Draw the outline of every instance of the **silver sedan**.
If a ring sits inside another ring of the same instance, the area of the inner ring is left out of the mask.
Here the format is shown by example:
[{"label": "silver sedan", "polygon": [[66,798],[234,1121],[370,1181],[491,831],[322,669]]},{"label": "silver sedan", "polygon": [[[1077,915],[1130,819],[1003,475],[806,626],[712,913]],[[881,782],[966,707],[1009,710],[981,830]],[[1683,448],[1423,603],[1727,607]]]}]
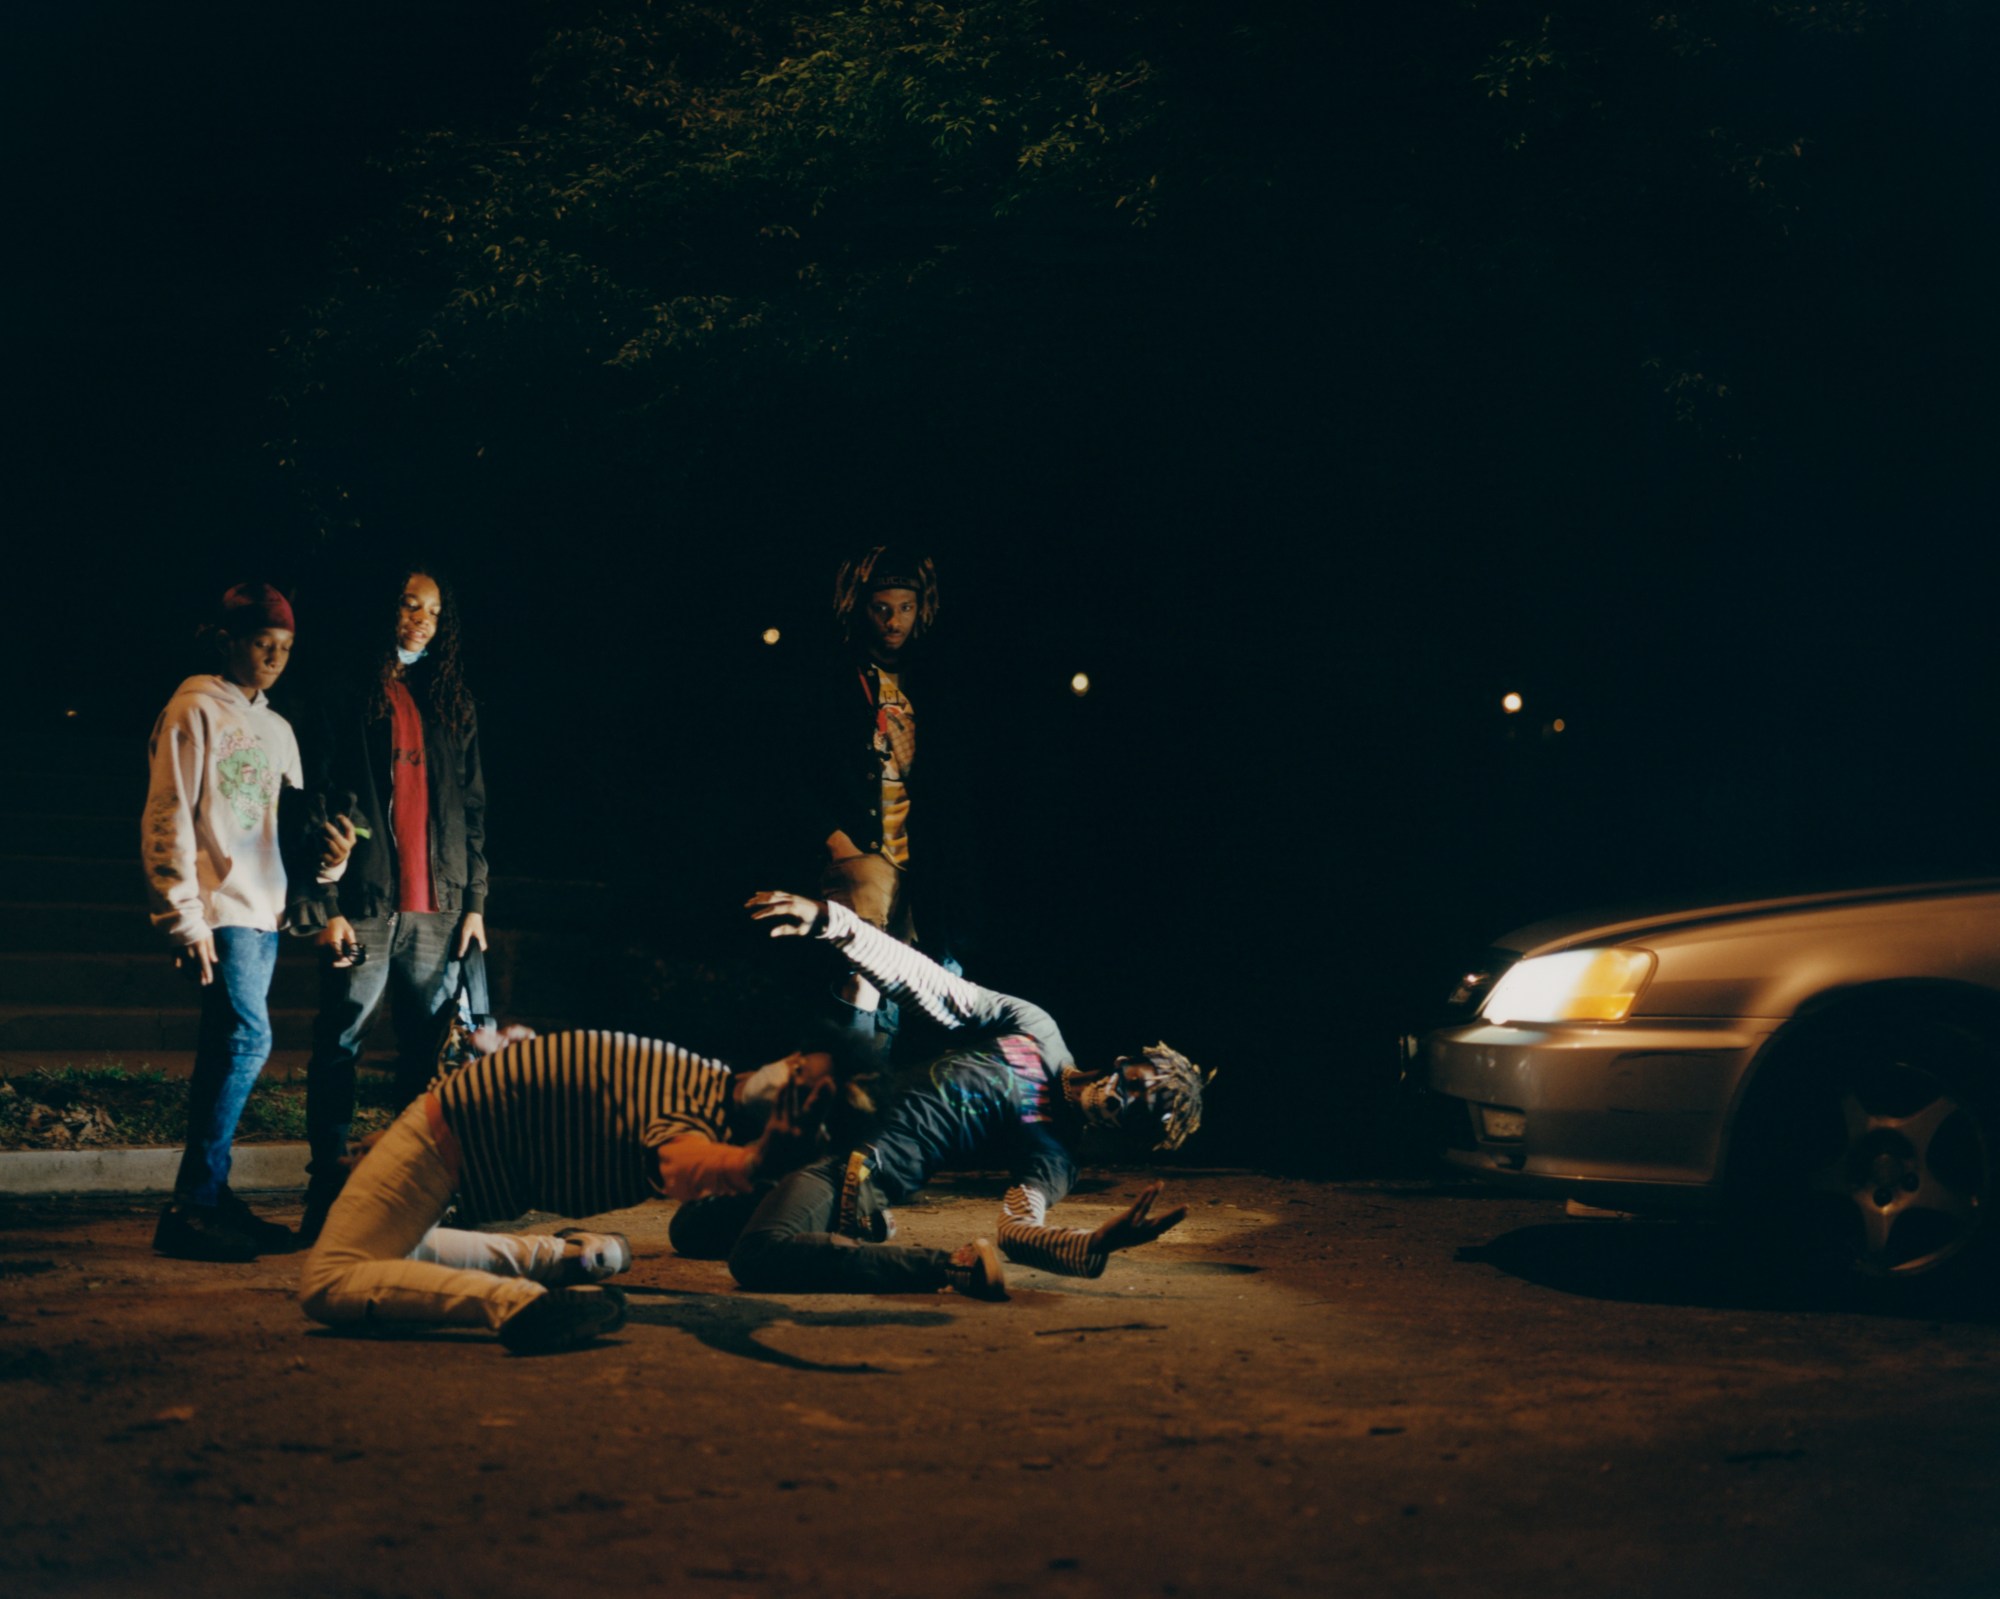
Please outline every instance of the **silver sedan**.
[{"label": "silver sedan", "polygon": [[1423,1046],[1430,1089],[1459,1105],[1447,1160],[1486,1181],[1617,1211],[1717,1215],[1738,1212],[1863,1275],[1904,1279],[1972,1259],[1990,1245],[2000,1064],[2000,879],[1762,900],[1630,916],[1545,922],[1510,935],[1465,973],[1452,1005],[1459,1020],[1430,1034]]}]

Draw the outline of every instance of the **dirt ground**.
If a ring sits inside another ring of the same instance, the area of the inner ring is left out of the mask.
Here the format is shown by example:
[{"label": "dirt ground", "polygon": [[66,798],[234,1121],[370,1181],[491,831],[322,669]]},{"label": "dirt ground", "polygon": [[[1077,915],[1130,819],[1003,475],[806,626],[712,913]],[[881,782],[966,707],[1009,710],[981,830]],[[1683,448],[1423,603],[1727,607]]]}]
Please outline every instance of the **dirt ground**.
[{"label": "dirt ground", "polygon": [[[294,1259],[199,1267],[150,1254],[151,1209],[109,1202],[0,1210],[0,1592],[7,1595],[458,1596],[571,1593],[929,1596],[1605,1594],[2000,1595],[2000,1320],[1979,1304],[1890,1313],[1731,1278],[1703,1233],[1565,1218],[1559,1207],[1420,1182],[1338,1183],[1190,1172],[1173,1183],[1189,1222],[1092,1282],[1017,1271],[1010,1304],[927,1297],[752,1296],[735,1291],[723,1268],[666,1253],[666,1205],[621,1214],[637,1248],[631,1324],[615,1339],[574,1354],[523,1360],[470,1333],[391,1342],[316,1331],[293,1302]],[[915,1241],[955,1244],[992,1226],[998,1181],[964,1177],[899,1213]],[[1137,1176],[1099,1174],[1058,1216],[1091,1225],[1138,1190]]]}]

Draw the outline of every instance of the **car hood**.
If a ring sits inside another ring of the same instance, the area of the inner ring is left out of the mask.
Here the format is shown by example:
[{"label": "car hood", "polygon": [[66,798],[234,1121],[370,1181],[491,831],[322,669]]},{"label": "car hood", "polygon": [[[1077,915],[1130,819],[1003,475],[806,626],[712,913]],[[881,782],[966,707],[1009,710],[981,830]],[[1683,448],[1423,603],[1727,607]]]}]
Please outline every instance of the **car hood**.
[{"label": "car hood", "polygon": [[1776,895],[1725,902],[1705,901],[1663,902],[1552,918],[1522,927],[1497,940],[1494,947],[1522,957],[1592,944],[1633,941],[1643,935],[1679,931],[1786,912],[1919,900],[2000,891],[2000,878],[1980,878]]}]

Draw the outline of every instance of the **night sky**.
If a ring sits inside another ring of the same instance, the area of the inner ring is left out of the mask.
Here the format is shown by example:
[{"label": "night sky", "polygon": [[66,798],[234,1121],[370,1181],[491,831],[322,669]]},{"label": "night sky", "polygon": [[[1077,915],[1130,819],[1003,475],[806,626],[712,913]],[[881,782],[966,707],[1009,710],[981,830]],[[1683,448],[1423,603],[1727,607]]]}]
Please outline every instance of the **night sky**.
[{"label": "night sky", "polygon": [[[734,797],[795,779],[766,733],[790,648],[814,637],[839,556],[885,536],[930,544],[945,574],[940,646],[987,727],[985,980],[1048,1001],[1087,1055],[1157,1036],[1324,1096],[1383,1070],[1466,949],[1532,917],[1591,903],[1789,883],[1994,870],[1994,235],[1991,17],[1976,5],[1829,5],[1823,24],[1740,29],[1679,46],[1557,11],[1559,67],[1499,98],[1479,75],[1548,8],[1467,3],[1303,19],[1273,5],[1195,49],[1203,7],[1157,6],[1167,171],[1192,173],[1142,235],[1065,215],[1011,221],[945,302],[864,329],[852,359],[706,377],[639,425],[592,376],[524,403],[472,378],[399,412],[309,482],[277,466],[279,342],[394,222],[407,182],[381,164],[433,130],[506,132],[539,116],[534,52],[575,7],[515,3],[176,8],[71,0],[8,11],[9,665],[31,730],[130,738],[137,754],[204,602],[247,575],[298,588],[306,671],[313,625],[386,550],[421,547],[456,571],[489,758],[497,869],[602,876],[626,886],[634,927],[682,951],[725,937],[727,907],[794,859]],[[870,239],[936,223],[917,172],[914,209],[869,213]],[[1047,8],[1090,39],[1086,8]]]}]

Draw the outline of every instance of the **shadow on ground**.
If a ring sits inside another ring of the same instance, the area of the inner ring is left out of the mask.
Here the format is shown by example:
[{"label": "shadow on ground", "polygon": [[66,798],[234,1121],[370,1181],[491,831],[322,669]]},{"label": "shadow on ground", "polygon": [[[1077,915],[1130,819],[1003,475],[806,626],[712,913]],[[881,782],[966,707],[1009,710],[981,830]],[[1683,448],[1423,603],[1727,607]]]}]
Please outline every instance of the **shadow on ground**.
[{"label": "shadow on ground", "polygon": [[756,1336],[768,1327],[787,1324],[810,1328],[935,1327],[949,1324],[954,1318],[940,1311],[903,1311],[883,1309],[803,1310],[777,1300],[741,1295],[720,1295],[640,1285],[627,1286],[631,1322],[679,1329],[719,1353],[800,1371],[834,1374],[889,1374],[891,1369],[868,1363],[825,1363],[808,1360],[767,1346]]},{"label": "shadow on ground", "polygon": [[1516,1228],[1485,1244],[1461,1248],[1455,1257],[1461,1262],[1486,1264],[1515,1277],[1579,1297],[1631,1303],[1781,1311],[1831,1311],[1974,1323],[2000,1323],[2000,1298],[1991,1279],[1919,1279],[1903,1284],[1876,1284],[1808,1270],[1800,1263],[1774,1259],[1715,1227],[1673,1222],[1565,1221]]}]

